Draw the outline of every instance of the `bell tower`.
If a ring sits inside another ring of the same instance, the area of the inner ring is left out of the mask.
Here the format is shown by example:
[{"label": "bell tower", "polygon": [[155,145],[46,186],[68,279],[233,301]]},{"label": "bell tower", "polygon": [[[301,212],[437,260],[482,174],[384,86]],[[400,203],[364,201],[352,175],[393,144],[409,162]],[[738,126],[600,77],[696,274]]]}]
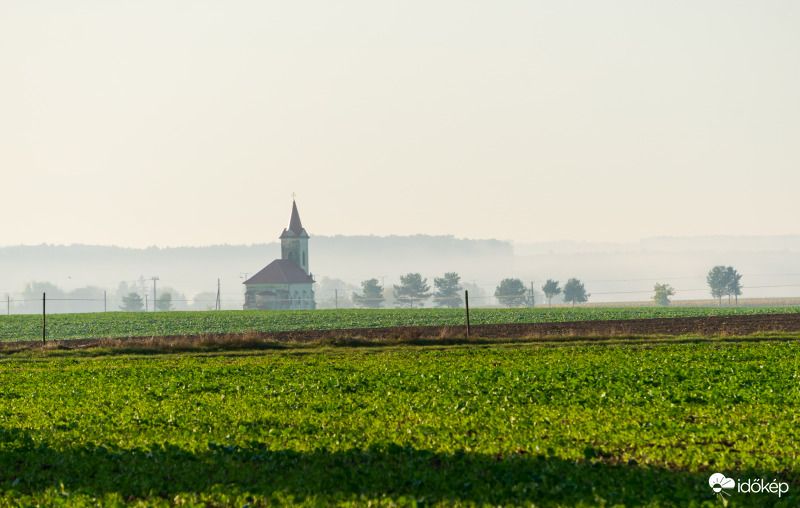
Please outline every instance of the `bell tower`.
[{"label": "bell tower", "polygon": [[284,229],[280,236],[281,244],[281,258],[287,260],[291,260],[308,275],[310,274],[309,266],[308,245],[309,236],[303,227],[300,219],[296,203],[293,198],[293,203],[291,215],[288,227]]}]

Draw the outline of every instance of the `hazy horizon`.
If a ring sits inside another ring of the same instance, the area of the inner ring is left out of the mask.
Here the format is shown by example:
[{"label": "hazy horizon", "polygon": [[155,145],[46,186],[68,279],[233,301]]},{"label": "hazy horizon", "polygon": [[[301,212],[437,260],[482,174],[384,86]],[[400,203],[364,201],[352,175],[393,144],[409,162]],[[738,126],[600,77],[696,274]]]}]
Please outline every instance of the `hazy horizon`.
[{"label": "hazy horizon", "polygon": [[[310,242],[310,268],[318,283],[315,288],[318,305],[332,305],[332,297],[348,298],[365,279],[376,278],[389,287],[399,283],[399,274],[418,272],[430,282],[446,272],[458,272],[476,305],[492,304],[495,288],[503,278],[520,278],[528,287],[532,283],[537,292],[546,279],[565,281],[573,276],[585,282],[593,303],[649,300],[654,283],[670,283],[677,291],[674,301],[709,298],[705,275],[713,265],[734,266],[742,275],[743,298],[796,298],[800,293],[800,235],[744,237],[655,238],[627,244],[566,242],[560,243],[513,244],[494,240],[471,240],[420,235],[408,237],[339,237],[313,236]],[[148,280],[145,285],[151,289],[150,277],[159,276],[158,288],[190,299],[202,293],[213,304],[218,279],[222,286],[223,308],[242,308],[242,282],[280,255],[280,244],[273,242],[249,246],[223,245],[217,246],[137,249],[107,246],[32,246],[0,247],[0,295],[15,302],[36,296],[22,295],[28,285],[46,281],[65,291],[100,291],[100,301],[56,304],[51,311],[103,310],[102,290],[107,290],[110,298],[119,298],[118,283],[135,284],[140,276]],[[36,301],[25,303],[31,312],[36,311]],[[112,300],[112,311],[119,303]]]},{"label": "hazy horizon", "polygon": [[[725,244],[736,243],[740,249],[745,245],[743,241],[764,241],[772,244],[786,242],[782,249],[794,249],[795,244],[800,248],[800,234],[758,235],[732,235],[718,234],[691,236],[678,236],[666,235],[646,237],[624,241],[595,241],[564,239],[556,240],[546,240],[529,242],[498,238],[478,238],[460,237],[450,234],[429,234],[418,233],[409,235],[386,234],[356,235],[314,235],[309,238],[375,238],[379,239],[424,237],[485,242],[498,242],[508,244],[512,247],[522,248],[533,247],[562,247],[567,250],[600,247],[613,248],[619,246],[638,246],[666,241],[697,243],[722,242],[721,249],[727,248]],[[0,248],[51,246],[56,247],[107,247],[136,250],[163,249],[234,247],[251,247],[274,244],[279,245],[280,241],[277,235],[274,239],[265,241],[241,243],[220,243],[196,245],[157,245],[131,246],[111,244],[59,243],[0,244]],[[758,250],[758,245],[745,250]],[[515,251],[516,255],[527,255],[519,253]]]},{"label": "hazy horizon", "polygon": [[724,1],[651,3],[629,1],[579,2],[388,2],[300,0],[288,3],[236,1],[115,2],[43,0],[0,4],[0,59],[5,77],[0,83],[1,244],[108,244],[130,247],[264,243],[275,239],[288,220],[293,192],[310,235],[367,235],[452,234],[460,238],[497,238],[525,242],[568,240],[622,243],[646,237],[721,234],[790,234],[795,232],[795,194],[800,185],[800,68],[794,62],[800,42],[800,4],[788,0],[736,4]]}]

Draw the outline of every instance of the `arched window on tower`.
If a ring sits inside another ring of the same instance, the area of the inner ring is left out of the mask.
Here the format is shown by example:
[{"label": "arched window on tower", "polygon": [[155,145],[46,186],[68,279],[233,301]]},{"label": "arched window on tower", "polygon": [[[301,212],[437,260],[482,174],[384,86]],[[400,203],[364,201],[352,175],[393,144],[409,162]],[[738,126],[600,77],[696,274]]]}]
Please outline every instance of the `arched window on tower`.
[{"label": "arched window on tower", "polygon": [[305,267],[306,265],[306,255],[305,251],[303,251],[302,256],[302,262],[303,262],[302,266]]}]

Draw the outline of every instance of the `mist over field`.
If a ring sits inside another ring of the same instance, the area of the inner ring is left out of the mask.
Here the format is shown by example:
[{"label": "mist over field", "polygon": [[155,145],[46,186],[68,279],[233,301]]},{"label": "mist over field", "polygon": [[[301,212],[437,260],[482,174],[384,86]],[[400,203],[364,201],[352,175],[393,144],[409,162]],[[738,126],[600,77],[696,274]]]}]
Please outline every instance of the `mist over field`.
[{"label": "mist over field", "polygon": [[[743,298],[800,298],[800,235],[749,237],[657,237],[629,243],[560,242],[522,243],[494,240],[472,240],[443,236],[311,236],[309,266],[316,279],[317,308],[348,307],[353,303],[348,299],[364,279],[375,278],[388,287],[399,283],[399,275],[419,271],[431,286],[434,278],[452,270],[458,272],[474,306],[495,306],[494,289],[503,278],[516,277],[529,286],[533,282],[538,306],[545,303],[540,287],[549,278],[564,282],[573,276],[582,280],[591,296],[588,303],[650,302],[654,283],[669,283],[678,291],[672,302],[706,299],[712,305],[705,277],[712,265],[732,265],[742,274]],[[123,295],[133,290],[152,298],[152,276],[157,276],[157,295],[171,292],[175,310],[206,310],[214,307],[219,278],[222,309],[242,309],[244,280],[280,256],[279,242],[248,245],[136,249],[106,246],[56,245],[0,247],[0,295],[4,301],[1,310],[14,313],[41,312],[41,291],[49,292],[48,312],[80,312],[103,311],[103,290],[108,311],[118,310]],[[6,298],[12,299],[10,309],[5,308]],[[57,301],[62,297],[77,301]]]},{"label": "mist over field", "polygon": [[[708,298],[704,276],[713,265],[733,266],[743,277],[744,297],[796,296],[798,238],[795,233],[800,129],[799,73],[795,62],[800,8],[789,0],[762,3],[698,2],[423,2],[381,3],[357,1],[236,2],[59,2],[45,0],[0,6],[0,55],[6,79],[0,80],[1,244],[40,247],[0,247],[0,297],[35,300],[41,290],[86,302],[54,303],[51,308],[97,309],[98,294],[113,298],[133,289],[146,296],[154,275],[160,288],[173,291],[175,308],[213,308],[220,280],[222,308],[241,308],[242,281],[280,256],[276,238],[295,198],[311,239],[310,258],[319,308],[339,305],[365,279],[373,277],[390,286],[404,273],[419,272],[429,280],[448,271],[458,271],[477,305],[494,305],[493,290],[503,278],[517,277],[537,291],[547,278],[584,280],[591,303],[647,301],[656,281],[676,288],[675,300]],[[19,302],[15,309],[33,311],[37,303]]]}]

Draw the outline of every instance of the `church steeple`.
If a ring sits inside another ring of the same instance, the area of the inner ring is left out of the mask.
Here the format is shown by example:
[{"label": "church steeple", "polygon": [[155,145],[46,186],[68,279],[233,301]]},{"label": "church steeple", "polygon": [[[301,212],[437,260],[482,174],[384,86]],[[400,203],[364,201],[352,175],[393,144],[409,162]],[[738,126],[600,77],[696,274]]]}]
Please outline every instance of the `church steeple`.
[{"label": "church steeple", "polygon": [[309,236],[302,225],[296,203],[293,198],[292,210],[288,228],[284,229],[280,237],[281,243],[282,259],[287,259],[292,261],[308,275],[309,274],[308,243]]},{"label": "church steeple", "polygon": [[293,200],[289,223],[280,236],[281,248],[281,258],[273,261],[260,271],[244,282],[246,289],[244,309],[269,309],[276,310],[315,309],[313,280],[309,267],[308,246],[309,236],[302,225],[296,203],[292,194]]},{"label": "church steeple", "polygon": [[292,209],[291,216],[288,229],[298,235],[302,233],[303,229],[295,201],[293,199],[293,204]]}]

